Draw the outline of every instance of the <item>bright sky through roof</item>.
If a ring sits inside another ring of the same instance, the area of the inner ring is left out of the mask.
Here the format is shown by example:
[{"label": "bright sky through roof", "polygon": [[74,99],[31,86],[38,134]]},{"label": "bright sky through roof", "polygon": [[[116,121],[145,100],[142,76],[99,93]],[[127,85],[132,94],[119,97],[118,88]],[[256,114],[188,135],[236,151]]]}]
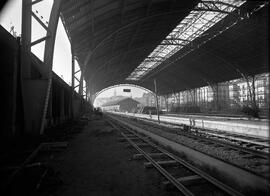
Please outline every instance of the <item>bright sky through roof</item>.
[{"label": "bright sky through roof", "polygon": [[[148,92],[144,90],[139,88],[126,85],[122,85],[124,86],[112,88],[105,91],[99,94],[98,98],[110,97],[114,95],[115,92],[117,96],[118,95],[125,96],[130,96],[130,94],[133,96],[131,97],[142,97],[143,93],[148,93]],[[123,89],[131,89],[131,93],[127,93],[128,92],[123,92]]]},{"label": "bright sky through roof", "polygon": [[[128,77],[127,80],[139,80],[148,73],[170,57],[177,52],[187,45],[192,41],[201,35],[215,24],[227,16],[227,14],[235,10],[235,7],[239,7],[246,1],[240,0],[203,0],[185,17],[172,31],[154,50]],[[206,11],[202,9],[210,9],[212,5],[214,10],[216,5],[222,12],[210,11]],[[216,2],[214,7],[212,2]]]},{"label": "bright sky through roof", "polygon": [[[56,37],[54,54],[53,65],[53,71],[65,80],[69,85],[71,80],[71,55],[70,44],[64,28],[61,20],[59,20],[57,32]],[[17,35],[21,35],[21,12],[22,0],[9,0],[5,7],[1,10],[0,17],[0,23],[7,31],[11,31],[10,30],[13,25],[15,30]],[[35,14],[46,24],[47,21],[49,21],[49,14],[52,6],[53,0],[44,0],[39,3],[33,5],[32,9]],[[46,32],[34,18],[32,18],[32,41],[36,40],[44,36]],[[32,52],[40,59],[43,61],[44,49],[44,42],[43,42],[31,48]]]}]

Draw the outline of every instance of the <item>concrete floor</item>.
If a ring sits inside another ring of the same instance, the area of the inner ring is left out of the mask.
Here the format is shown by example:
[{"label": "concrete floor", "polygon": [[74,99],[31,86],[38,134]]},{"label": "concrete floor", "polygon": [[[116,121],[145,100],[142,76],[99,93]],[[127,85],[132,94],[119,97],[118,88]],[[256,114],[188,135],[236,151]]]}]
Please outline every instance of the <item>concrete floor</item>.
[{"label": "concrete floor", "polygon": [[140,161],[131,160],[132,155],[136,153],[134,149],[126,147],[127,143],[118,141],[120,136],[118,132],[110,127],[104,120],[95,118],[91,120],[82,132],[71,141],[68,148],[63,152],[59,154],[53,166],[56,171],[59,171],[60,177],[63,181],[63,185],[59,187],[57,191],[53,194],[58,196],[62,195],[66,196],[105,195],[156,195],[176,195],[180,193],[172,190],[168,191],[162,188],[161,183],[164,179],[156,170],[145,170],[143,164],[144,160]]}]

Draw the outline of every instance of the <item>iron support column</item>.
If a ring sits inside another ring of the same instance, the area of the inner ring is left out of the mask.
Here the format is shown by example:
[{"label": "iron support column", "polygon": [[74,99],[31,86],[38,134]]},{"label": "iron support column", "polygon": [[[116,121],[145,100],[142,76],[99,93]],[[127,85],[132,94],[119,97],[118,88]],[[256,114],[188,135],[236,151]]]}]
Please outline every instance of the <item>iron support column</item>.
[{"label": "iron support column", "polygon": [[30,45],[31,41],[31,27],[32,19],[31,15],[32,9],[32,0],[23,0],[22,3],[22,18],[21,25],[22,23],[21,30],[22,28],[21,35],[22,38],[21,41],[22,46],[21,51],[21,60],[22,68],[21,70],[23,79],[30,79],[31,77],[31,49]]},{"label": "iron support column", "polygon": [[154,79],[155,92],[156,102],[157,113],[158,119],[158,123],[160,123],[159,109],[159,105],[158,101],[157,90],[156,79]]},{"label": "iron support column", "polygon": [[70,106],[71,112],[71,118],[75,117],[74,116],[73,105],[74,97],[75,83],[74,79],[75,81],[75,59],[73,47],[71,45],[71,63],[72,61],[71,66],[71,99],[70,103],[71,102]]},{"label": "iron support column", "polygon": [[49,67],[48,68],[48,81],[46,93],[44,103],[43,113],[42,116],[40,130],[40,134],[42,135],[44,131],[44,125],[46,117],[48,105],[52,83],[52,66],[53,60],[54,48],[56,33],[60,12],[60,8],[61,0],[54,0],[54,1],[51,12],[49,22],[47,34],[48,39],[47,39],[45,44],[44,59],[44,64]]}]

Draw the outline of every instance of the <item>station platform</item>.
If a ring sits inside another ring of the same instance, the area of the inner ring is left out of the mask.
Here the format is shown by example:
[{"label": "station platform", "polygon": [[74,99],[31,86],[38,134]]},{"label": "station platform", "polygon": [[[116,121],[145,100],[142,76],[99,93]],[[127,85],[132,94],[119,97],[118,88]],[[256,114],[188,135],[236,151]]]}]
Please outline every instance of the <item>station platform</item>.
[{"label": "station platform", "polygon": [[[232,133],[241,134],[249,136],[252,136],[265,139],[265,138],[269,138],[269,120],[264,119],[262,120],[251,120],[247,118],[239,117],[229,117],[213,116],[191,115],[178,115],[180,116],[172,115],[160,115],[160,121],[167,122],[177,124],[181,124],[192,125],[198,127],[229,132]],[[112,113],[142,118],[157,120],[157,115],[151,115],[151,118],[148,114],[126,113],[114,112]]]}]

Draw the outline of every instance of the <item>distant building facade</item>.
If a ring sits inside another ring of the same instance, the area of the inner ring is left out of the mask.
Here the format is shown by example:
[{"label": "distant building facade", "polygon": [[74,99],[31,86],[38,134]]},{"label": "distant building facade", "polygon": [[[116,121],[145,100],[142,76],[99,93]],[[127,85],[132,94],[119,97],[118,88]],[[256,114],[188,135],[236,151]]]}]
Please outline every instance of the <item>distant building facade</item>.
[{"label": "distant building facade", "polygon": [[139,103],[143,106],[154,106],[156,105],[155,96],[151,93],[143,93],[143,96],[139,98],[135,98],[136,101],[141,102]]},{"label": "distant building facade", "polygon": [[140,103],[137,101],[131,98],[124,98],[124,99],[113,101],[108,102],[102,105],[101,107],[103,111],[111,111],[128,112],[135,112],[137,108],[137,107]]}]

